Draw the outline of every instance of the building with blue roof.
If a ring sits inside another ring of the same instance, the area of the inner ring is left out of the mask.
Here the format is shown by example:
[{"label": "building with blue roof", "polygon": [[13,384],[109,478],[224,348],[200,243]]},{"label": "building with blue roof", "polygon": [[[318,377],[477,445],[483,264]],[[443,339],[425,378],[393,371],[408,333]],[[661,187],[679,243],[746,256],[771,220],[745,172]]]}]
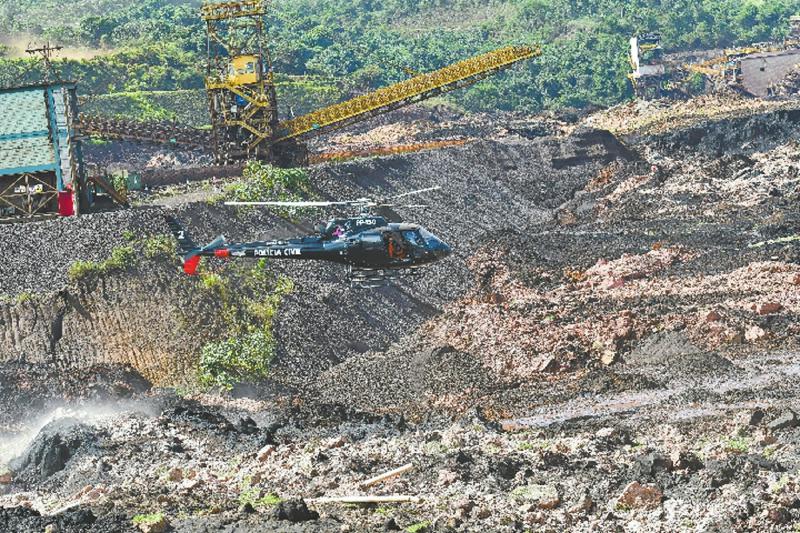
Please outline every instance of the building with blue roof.
[{"label": "building with blue roof", "polygon": [[77,120],[77,108],[76,87],[74,83],[59,82],[53,84],[30,86],[0,90],[0,217],[27,217],[39,215],[58,214],[65,216],[76,214],[80,209],[79,194],[85,181],[80,146],[74,127]]}]

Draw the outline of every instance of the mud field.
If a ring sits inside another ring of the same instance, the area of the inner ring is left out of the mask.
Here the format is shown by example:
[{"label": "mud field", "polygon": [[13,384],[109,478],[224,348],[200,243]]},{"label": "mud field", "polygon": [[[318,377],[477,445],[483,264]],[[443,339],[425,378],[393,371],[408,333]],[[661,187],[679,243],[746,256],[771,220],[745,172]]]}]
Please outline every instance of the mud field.
[{"label": "mud field", "polygon": [[[270,262],[268,270],[291,279],[295,289],[282,300],[273,322],[276,350],[268,381],[238,385],[229,393],[204,392],[191,385],[202,345],[226,335],[225,301],[179,273],[179,262],[167,253],[146,253],[148,244],[167,231],[164,214],[179,216],[200,243],[224,233],[231,240],[282,238],[309,232],[324,214],[288,221],[264,211],[238,211],[209,201],[222,185],[216,182],[171,187],[142,196],[136,209],[63,220],[0,227],[2,249],[23,249],[0,263],[0,531],[412,531],[791,531],[800,529],[800,400],[800,213],[800,171],[796,111],[738,107],[716,118],[697,119],[691,100],[670,112],[672,127],[656,121],[659,111],[622,106],[593,115],[462,117],[420,111],[399,130],[381,121],[374,126],[375,138],[408,143],[447,137],[481,138],[460,147],[313,166],[309,173],[316,197],[327,199],[385,196],[440,184],[444,188],[427,199],[432,209],[388,213],[420,223],[454,246],[455,254],[417,279],[370,291],[350,289],[339,266]],[[74,261],[101,261],[126,244],[143,253],[141,259],[99,276],[75,280],[67,274]],[[342,504],[326,497],[408,495],[405,503]],[[368,144],[370,131],[360,129],[331,141],[330,149]],[[412,469],[367,488],[365,480],[409,463]],[[612,133],[601,126],[636,122],[656,126]],[[237,281],[240,267],[215,263],[210,268]]]}]

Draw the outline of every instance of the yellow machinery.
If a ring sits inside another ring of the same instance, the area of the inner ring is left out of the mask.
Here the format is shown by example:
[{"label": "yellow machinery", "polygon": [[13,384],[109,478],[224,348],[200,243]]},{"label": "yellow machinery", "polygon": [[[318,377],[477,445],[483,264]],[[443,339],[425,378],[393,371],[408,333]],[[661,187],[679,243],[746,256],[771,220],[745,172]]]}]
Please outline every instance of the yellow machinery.
[{"label": "yellow machinery", "polygon": [[274,159],[272,150],[265,141],[274,138],[278,120],[277,100],[270,57],[265,42],[264,16],[267,8],[262,0],[243,0],[238,2],[210,3],[203,5],[200,15],[206,24],[208,40],[208,62],[205,82],[212,128],[214,151],[219,162],[226,163],[251,157],[266,160]]},{"label": "yellow machinery", "polygon": [[177,125],[146,123],[82,116],[79,128],[83,133],[100,137],[136,140],[189,146],[212,145],[218,163],[227,164],[249,159],[265,160],[284,165],[299,165],[307,163],[307,149],[298,141],[305,137],[342,127],[450,91],[468,86],[526,59],[541,55],[540,49],[531,47],[507,47],[468,59],[429,73],[414,73],[412,78],[290,120],[280,121],[279,117],[272,63],[266,41],[266,0],[240,0],[235,2],[207,3],[201,7],[201,16],[206,25],[208,45],[208,57],[205,81],[211,125],[211,134]]},{"label": "yellow machinery", "polygon": [[245,55],[232,58],[231,63],[231,67],[227,81],[233,85],[246,85],[258,83],[261,78],[260,57],[253,55]]},{"label": "yellow machinery", "polygon": [[685,65],[686,69],[692,73],[701,74],[716,82],[722,82],[734,86],[738,85],[741,81],[741,59],[754,54],[779,52],[800,47],[800,17],[791,17],[790,22],[791,28],[789,37],[782,43],[757,43],[750,46],[725,50],[722,56],[698,63]]},{"label": "yellow machinery", "polygon": [[630,39],[630,49],[629,60],[632,71],[628,76],[631,81],[635,94],[640,98],[652,99],[663,96],[667,77],[666,67],[663,60],[663,51],[661,47],[661,35],[656,33],[649,33],[636,35]]},{"label": "yellow machinery", "polygon": [[443,93],[470,85],[518,62],[542,54],[538,48],[510,47],[497,50],[451,65],[434,72],[416,75],[412,78],[338,104],[279,123],[272,66],[265,40],[264,16],[267,8],[262,0],[243,0],[238,2],[208,3],[202,7],[201,15],[207,26],[209,55],[206,81],[215,152],[221,163],[251,158],[275,161],[284,164],[304,163],[306,156],[304,147],[298,143],[298,138],[342,127]]},{"label": "yellow machinery", "polygon": [[522,60],[538,56],[542,53],[538,48],[522,47],[508,47],[465,60],[430,73],[418,75],[412,78],[338,104],[333,105],[293,119],[282,122],[278,125],[278,135],[274,142],[280,142],[300,136],[317,133],[346,126],[355,122],[440,94],[470,85],[479,81]]}]

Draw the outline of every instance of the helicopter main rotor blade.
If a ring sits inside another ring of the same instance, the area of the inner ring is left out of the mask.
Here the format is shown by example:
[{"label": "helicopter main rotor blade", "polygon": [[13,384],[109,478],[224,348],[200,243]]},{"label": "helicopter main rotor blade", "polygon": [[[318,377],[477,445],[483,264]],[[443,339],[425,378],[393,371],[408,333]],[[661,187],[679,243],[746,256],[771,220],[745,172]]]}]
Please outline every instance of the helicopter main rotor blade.
[{"label": "helicopter main rotor blade", "polygon": [[286,207],[320,207],[343,206],[353,205],[353,202],[318,202],[302,201],[298,202],[282,201],[274,201],[272,202],[225,202],[225,206],[263,206]]},{"label": "helicopter main rotor blade", "polygon": [[403,208],[414,209],[421,208],[419,209],[431,207],[429,205],[423,204],[408,204],[404,205],[392,204],[377,204],[372,207],[383,208]]},{"label": "helicopter main rotor blade", "polygon": [[441,186],[436,186],[434,187],[426,188],[408,192],[393,196],[386,199],[387,200],[394,200],[402,198],[413,195],[421,194],[434,191],[441,190]]},{"label": "helicopter main rotor blade", "polygon": [[[416,195],[438,190],[441,190],[441,186],[436,186],[428,188],[412,191],[404,193],[378,201],[368,198],[360,198],[355,200],[343,201],[299,201],[295,202],[289,201],[242,202],[225,202],[225,205],[232,206],[293,207],[323,207],[352,206],[365,208],[384,207],[393,207],[395,204],[382,203],[407,197],[412,195]],[[412,208],[418,206],[412,205],[396,207],[407,207]]]}]

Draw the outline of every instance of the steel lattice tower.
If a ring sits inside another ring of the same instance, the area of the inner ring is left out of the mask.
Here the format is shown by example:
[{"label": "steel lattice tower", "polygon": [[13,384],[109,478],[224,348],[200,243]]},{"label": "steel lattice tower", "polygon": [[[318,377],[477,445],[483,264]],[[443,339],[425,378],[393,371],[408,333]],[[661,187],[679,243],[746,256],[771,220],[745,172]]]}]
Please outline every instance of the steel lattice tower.
[{"label": "steel lattice tower", "polygon": [[270,145],[277,129],[278,119],[277,101],[270,54],[266,45],[265,23],[266,3],[261,0],[245,0],[237,2],[213,3],[203,5],[201,15],[206,24],[208,52],[206,83],[215,154],[220,163],[228,163],[249,158],[268,160],[274,159]]}]

